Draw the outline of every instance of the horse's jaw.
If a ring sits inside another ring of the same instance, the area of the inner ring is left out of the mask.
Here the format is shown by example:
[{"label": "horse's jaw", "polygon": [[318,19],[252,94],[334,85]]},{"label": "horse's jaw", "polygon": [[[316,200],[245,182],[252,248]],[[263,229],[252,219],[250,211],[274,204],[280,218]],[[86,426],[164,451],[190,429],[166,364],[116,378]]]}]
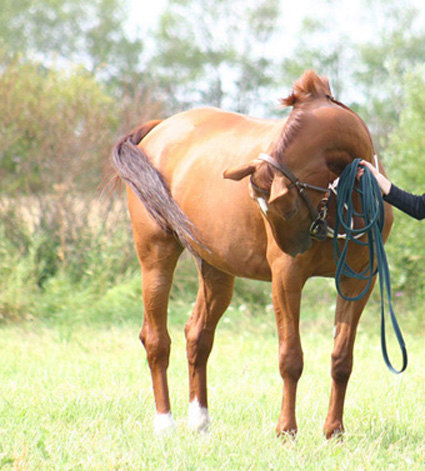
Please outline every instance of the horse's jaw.
[{"label": "horse's jaw", "polygon": [[312,239],[308,236],[299,241],[300,240],[289,242],[285,242],[285,244],[280,244],[279,240],[275,239],[281,250],[293,257],[298,256],[296,255],[302,254],[311,248],[312,244]]},{"label": "horse's jaw", "polygon": [[291,256],[294,257],[305,252],[312,247],[312,240],[308,230],[296,228],[296,220],[288,221],[281,219],[266,217],[267,220],[271,228],[274,240],[280,249]]}]

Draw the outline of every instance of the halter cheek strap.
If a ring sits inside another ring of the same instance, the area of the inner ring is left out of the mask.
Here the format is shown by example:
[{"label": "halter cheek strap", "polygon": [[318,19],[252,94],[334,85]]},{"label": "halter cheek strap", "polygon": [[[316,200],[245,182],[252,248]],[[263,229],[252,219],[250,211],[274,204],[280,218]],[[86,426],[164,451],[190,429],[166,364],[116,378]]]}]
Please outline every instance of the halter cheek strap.
[{"label": "halter cheek strap", "polygon": [[316,221],[319,216],[317,209],[313,205],[305,190],[309,189],[325,193],[329,190],[328,189],[308,184],[300,181],[288,167],[284,164],[278,161],[271,156],[262,152],[257,158],[268,163],[281,172],[285,177],[289,179],[300,195],[306,204],[309,210],[312,220]]}]

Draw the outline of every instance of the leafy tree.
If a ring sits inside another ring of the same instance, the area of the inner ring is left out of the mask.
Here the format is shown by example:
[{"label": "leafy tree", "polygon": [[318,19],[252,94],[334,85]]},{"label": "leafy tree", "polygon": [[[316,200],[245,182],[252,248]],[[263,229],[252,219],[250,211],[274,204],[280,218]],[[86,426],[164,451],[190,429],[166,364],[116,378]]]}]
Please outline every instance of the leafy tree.
[{"label": "leafy tree", "polygon": [[49,192],[56,183],[81,190],[98,179],[99,171],[108,157],[109,147],[105,147],[105,142],[112,141],[118,118],[113,100],[107,96],[90,74],[81,69],[76,69],[71,75],[45,69],[38,64],[15,60],[10,63],[0,76],[0,99],[3,104],[3,111],[0,116],[0,170],[4,177],[2,190],[12,192],[14,187],[28,194],[42,192]]},{"label": "leafy tree", "polygon": [[142,49],[141,39],[131,39],[127,36],[124,26],[126,12],[125,4],[117,0],[94,0],[90,2],[79,0],[22,0],[18,2],[11,0],[3,0],[0,12],[0,49],[8,52],[10,58],[17,54],[27,58],[41,60],[46,66],[57,65],[81,64],[104,80],[116,82],[122,85],[122,80],[140,73],[140,56]]},{"label": "leafy tree", "polygon": [[[425,169],[423,163],[425,151],[425,69],[422,65],[414,71],[404,76],[403,100],[399,123],[390,137],[388,148],[384,156],[387,164],[387,171],[391,180],[397,185],[413,193],[421,194],[425,192]],[[425,251],[423,245],[423,225],[398,210],[395,210],[395,224],[388,245],[388,257],[391,263],[392,279],[395,290],[404,295],[404,299],[412,301],[417,299],[421,300],[425,294],[425,280],[423,268],[425,264]]]},{"label": "leafy tree", "polygon": [[414,70],[417,64],[422,64],[425,60],[425,34],[418,10],[414,6],[393,0],[369,0],[365,2],[370,9],[376,8],[377,39],[358,45],[360,60],[360,65],[355,77],[356,82],[362,97],[359,107],[360,111],[372,129],[380,148],[385,147],[387,138],[396,125],[402,111],[404,102],[403,97],[405,92],[404,81],[406,72]]},{"label": "leafy tree", "polygon": [[352,53],[353,44],[346,34],[339,35],[332,41],[328,40],[333,26],[328,21],[310,17],[305,17],[302,22],[301,28],[298,34],[299,40],[295,47],[291,56],[283,60],[282,67],[283,71],[282,76],[285,83],[289,86],[308,69],[314,69],[321,75],[325,75],[331,80],[332,90],[336,97],[341,98],[345,90],[344,84],[348,84],[347,69],[346,65]]},{"label": "leafy tree", "polygon": [[247,112],[256,106],[262,90],[273,83],[273,59],[267,56],[267,46],[276,28],[279,15],[279,0],[262,0],[251,6],[242,0],[219,0],[212,2],[205,0],[169,0],[168,7],[161,17],[158,29],[155,34],[158,51],[151,65],[155,77],[166,96],[171,108],[175,110],[183,106],[204,103],[217,106],[228,106],[243,112]]}]

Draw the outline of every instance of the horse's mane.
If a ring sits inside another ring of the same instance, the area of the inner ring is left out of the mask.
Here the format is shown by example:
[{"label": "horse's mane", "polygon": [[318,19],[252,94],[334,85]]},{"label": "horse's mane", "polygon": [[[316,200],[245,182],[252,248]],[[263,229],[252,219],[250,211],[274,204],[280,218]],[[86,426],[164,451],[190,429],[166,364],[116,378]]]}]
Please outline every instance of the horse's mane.
[{"label": "horse's mane", "polygon": [[284,128],[282,133],[273,151],[272,155],[279,160],[279,156],[283,156],[284,152],[293,140],[295,136],[300,128],[302,123],[303,113],[300,109],[296,112],[292,112],[287,121]]},{"label": "horse's mane", "polygon": [[[320,77],[312,70],[307,70],[294,84],[292,93],[287,97],[280,101],[285,106],[294,106],[311,99],[328,97],[332,99],[329,81],[326,77]],[[276,157],[282,156],[285,150],[293,140],[302,124],[303,116],[303,110],[300,108],[294,108],[289,117],[286,123],[282,134],[274,149],[273,154]]]},{"label": "horse's mane", "polygon": [[282,104],[285,106],[293,106],[298,103],[311,99],[329,96],[331,95],[331,91],[329,81],[326,77],[319,77],[314,70],[307,70],[301,77],[301,78],[294,83],[292,94],[281,100]]}]

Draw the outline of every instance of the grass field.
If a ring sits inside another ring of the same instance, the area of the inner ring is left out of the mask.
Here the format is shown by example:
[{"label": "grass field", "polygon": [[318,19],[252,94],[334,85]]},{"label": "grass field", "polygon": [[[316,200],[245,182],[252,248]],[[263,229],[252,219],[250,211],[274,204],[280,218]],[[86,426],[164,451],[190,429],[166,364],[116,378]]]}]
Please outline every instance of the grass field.
[{"label": "grass field", "polygon": [[302,326],[305,368],[299,387],[297,415],[300,434],[294,442],[276,439],[274,432],[281,402],[281,380],[278,372],[276,339],[272,314],[257,320],[242,309],[234,308],[223,319],[218,330],[209,368],[209,395],[212,424],[209,434],[193,434],[186,428],[187,390],[187,373],[182,321],[170,322],[173,345],[169,374],[173,413],[177,422],[175,434],[158,439],[152,432],[154,405],[149,373],[144,352],[138,341],[139,323],[129,320],[116,324],[33,322],[3,326],[0,331],[0,470],[7,470],[275,470],[380,470],[425,469],[425,381],[423,335],[410,332],[406,337],[410,358],[408,372],[398,377],[386,370],[380,351],[378,328],[361,327],[356,342],[355,365],[346,400],[345,424],[347,432],[343,441],[325,441],[321,430],[327,410],[330,389],[329,360],[332,344],[332,323],[305,321]]}]

